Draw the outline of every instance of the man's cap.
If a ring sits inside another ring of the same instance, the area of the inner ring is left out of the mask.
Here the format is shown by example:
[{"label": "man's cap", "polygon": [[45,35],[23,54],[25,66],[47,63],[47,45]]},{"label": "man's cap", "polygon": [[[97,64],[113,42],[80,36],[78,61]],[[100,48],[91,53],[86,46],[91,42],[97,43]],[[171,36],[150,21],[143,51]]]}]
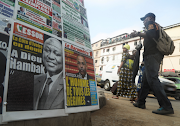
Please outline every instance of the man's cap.
[{"label": "man's cap", "polygon": [[155,17],[155,14],[151,13],[149,13],[144,16],[145,17],[139,18],[143,21],[144,21],[146,17],[153,17],[155,20],[156,15]]}]

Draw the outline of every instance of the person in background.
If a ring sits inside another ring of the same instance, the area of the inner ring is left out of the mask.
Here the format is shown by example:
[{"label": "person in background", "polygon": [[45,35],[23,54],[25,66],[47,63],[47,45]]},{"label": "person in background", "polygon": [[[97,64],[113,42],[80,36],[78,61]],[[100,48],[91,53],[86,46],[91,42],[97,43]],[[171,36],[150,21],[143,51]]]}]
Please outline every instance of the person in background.
[{"label": "person in background", "polygon": [[123,46],[123,51],[121,63],[118,69],[117,74],[119,74],[119,81],[117,87],[117,91],[116,96],[111,97],[115,99],[116,99],[120,98],[117,96],[120,96],[128,98],[135,99],[136,95],[135,97],[136,92],[135,89],[136,91],[136,86],[132,82],[132,78],[133,74],[132,69],[131,69],[124,64],[126,63],[128,59],[132,58],[134,57],[129,54],[130,46],[127,44]]},{"label": "person in background", "polygon": [[136,102],[138,100],[140,92],[142,85],[142,79],[143,73],[145,69],[144,64],[144,60],[139,67],[139,76],[137,86],[137,97]]},{"label": "person in background", "polygon": [[137,50],[133,50],[132,53],[132,55],[130,55],[130,58],[134,60],[135,58],[135,57]]}]

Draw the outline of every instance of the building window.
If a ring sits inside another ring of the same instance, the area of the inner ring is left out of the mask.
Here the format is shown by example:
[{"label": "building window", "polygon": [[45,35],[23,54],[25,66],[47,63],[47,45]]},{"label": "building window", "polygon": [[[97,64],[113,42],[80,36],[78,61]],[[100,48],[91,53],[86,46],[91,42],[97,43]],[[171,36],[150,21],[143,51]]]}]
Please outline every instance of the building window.
[{"label": "building window", "polygon": [[113,60],[115,60],[115,55],[113,55]]},{"label": "building window", "polygon": [[107,49],[106,52],[109,52],[109,49]]},{"label": "building window", "polygon": [[107,63],[109,61],[109,57],[107,57]]},{"label": "building window", "polygon": [[103,49],[103,54],[105,51],[105,49]]},{"label": "building window", "polygon": [[95,44],[92,44],[92,48],[93,46]]},{"label": "building window", "polygon": [[96,48],[98,45],[99,44],[96,44]]},{"label": "building window", "polygon": [[113,47],[113,51],[117,50],[116,49],[116,47]]},{"label": "building window", "polygon": [[99,60],[95,60],[95,63],[99,62],[97,61]]},{"label": "building window", "polygon": [[136,46],[137,45],[137,41],[134,41],[134,45]]},{"label": "building window", "polygon": [[98,55],[98,51],[96,51],[96,57]]},{"label": "building window", "polygon": [[101,72],[103,70],[103,66],[101,66],[100,68]]},{"label": "building window", "polygon": [[105,57],[102,57],[101,62],[103,65],[104,58]]}]

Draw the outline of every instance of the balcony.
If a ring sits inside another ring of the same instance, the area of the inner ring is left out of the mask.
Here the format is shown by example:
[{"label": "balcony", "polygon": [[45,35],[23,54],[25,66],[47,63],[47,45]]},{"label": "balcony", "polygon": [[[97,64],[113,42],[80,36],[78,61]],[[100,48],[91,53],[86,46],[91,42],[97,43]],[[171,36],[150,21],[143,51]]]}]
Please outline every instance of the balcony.
[{"label": "balcony", "polygon": [[101,42],[101,46],[100,47],[106,46],[111,44],[119,42],[133,38],[136,38],[129,35],[131,34],[126,33],[115,37],[106,39]]}]

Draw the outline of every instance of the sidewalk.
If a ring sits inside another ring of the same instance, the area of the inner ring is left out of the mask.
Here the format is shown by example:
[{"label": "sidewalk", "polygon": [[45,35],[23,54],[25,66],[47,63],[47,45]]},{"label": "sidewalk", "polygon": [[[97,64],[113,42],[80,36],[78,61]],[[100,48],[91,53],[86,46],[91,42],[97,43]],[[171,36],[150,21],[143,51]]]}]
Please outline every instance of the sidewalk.
[{"label": "sidewalk", "polygon": [[175,114],[171,115],[161,115],[153,114],[152,111],[158,109],[159,105],[158,104],[157,99],[153,98],[147,98],[147,100],[146,109],[140,109],[133,106],[132,103],[130,103],[129,99],[120,97],[119,99],[112,99],[112,94],[108,93],[105,93],[106,99],[106,105],[101,109],[92,113],[91,112],[91,116],[92,126],[180,126],[180,101],[176,101],[174,100],[170,102],[172,103],[174,110]]}]

